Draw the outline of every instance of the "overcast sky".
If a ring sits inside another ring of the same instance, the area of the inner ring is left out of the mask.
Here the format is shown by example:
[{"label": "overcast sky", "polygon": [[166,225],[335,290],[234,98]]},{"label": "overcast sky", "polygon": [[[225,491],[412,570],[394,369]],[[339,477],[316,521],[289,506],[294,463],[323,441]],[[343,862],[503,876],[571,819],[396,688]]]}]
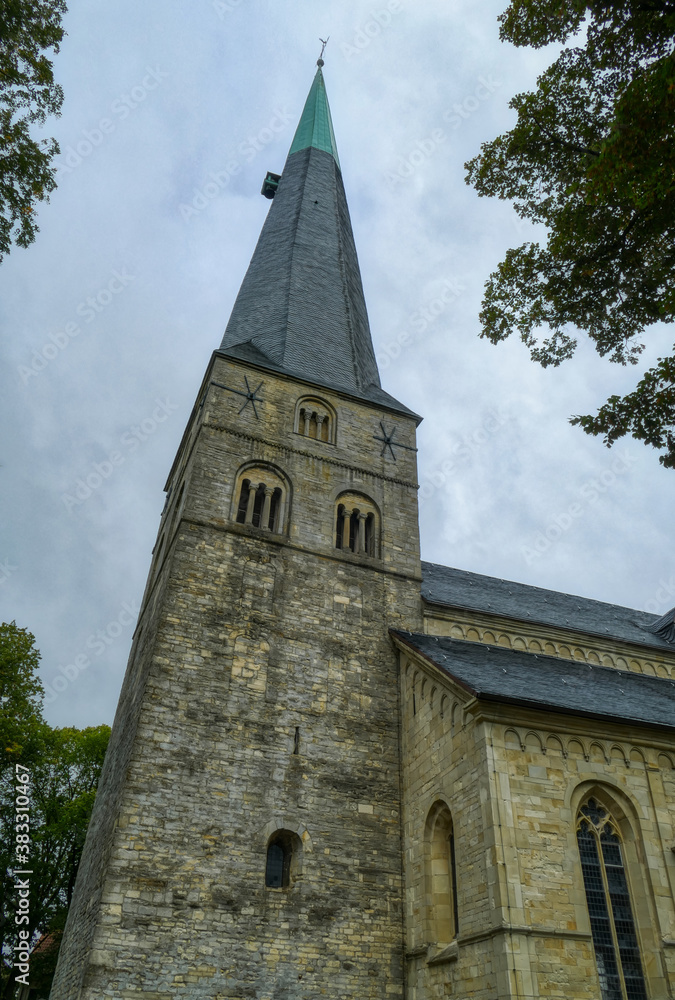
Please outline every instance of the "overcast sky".
[{"label": "overcast sky", "polygon": [[28,250],[15,248],[0,268],[2,458],[2,525],[0,531],[0,611],[36,635],[48,695],[45,714],[53,725],[92,725],[112,721],[163,503],[163,485],[212,351],[217,347],[270,203],[258,194],[266,169],[280,172],[315,71],[321,38],[330,35],[324,70],[383,386],[424,417],[419,434],[422,556],[431,561],[662,613],[675,603],[671,537],[674,473],[661,469],[654,451],[630,440],[609,450],[567,423],[570,414],[591,412],[611,394],[632,388],[643,368],[673,343],[665,328],[650,332],[640,368],[624,369],[600,359],[582,338],[576,357],[558,370],[538,368],[518,340],[495,347],[478,338],[482,285],[508,248],[536,235],[506,203],[481,199],[465,185],[463,163],[515,120],[507,105],[513,94],[529,88],[556,51],[517,50],[499,42],[497,17],[507,0],[409,0],[374,2],[231,0],[119,0],[114,4],[72,0],[55,72],[66,93],[62,117],[49,125],[61,144],[58,190],[39,211],[40,234]]}]

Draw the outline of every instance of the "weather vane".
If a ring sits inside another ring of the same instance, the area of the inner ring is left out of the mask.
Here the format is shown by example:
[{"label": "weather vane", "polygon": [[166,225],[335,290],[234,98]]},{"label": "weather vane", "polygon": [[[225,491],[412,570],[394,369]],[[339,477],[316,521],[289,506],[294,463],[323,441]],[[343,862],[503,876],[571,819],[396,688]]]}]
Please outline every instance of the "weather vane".
[{"label": "weather vane", "polygon": [[317,61],[317,65],[321,68],[324,64],[323,56],[326,46],[328,43],[330,36],[328,36],[325,40],[321,38],[318,39],[322,42],[322,47],[319,59]]}]

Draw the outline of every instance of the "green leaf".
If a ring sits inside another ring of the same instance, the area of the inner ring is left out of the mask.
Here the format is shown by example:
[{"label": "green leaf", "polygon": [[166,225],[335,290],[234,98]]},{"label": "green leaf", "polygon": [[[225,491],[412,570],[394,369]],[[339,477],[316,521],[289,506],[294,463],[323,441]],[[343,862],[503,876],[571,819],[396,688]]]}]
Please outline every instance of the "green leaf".
[{"label": "green leaf", "polygon": [[[502,39],[535,47],[557,41],[566,44],[557,59],[540,77],[534,92],[516,95],[510,103],[519,116],[513,130],[482,146],[480,154],[466,164],[467,180],[481,195],[509,199],[520,216],[546,227],[546,240],[511,250],[487,282],[481,314],[482,335],[496,343],[517,332],[538,364],[556,366],[573,355],[579,332],[588,335],[600,355],[618,364],[636,364],[643,349],[642,336],[654,323],[675,320],[675,4],[670,0],[652,0],[648,3],[564,2],[560,0],[514,0],[500,19]],[[660,460],[670,468],[674,422],[668,394],[646,392],[647,374],[634,393],[624,397],[620,423],[635,437],[665,451]],[[619,410],[609,401],[596,417],[574,418],[587,433],[603,433],[609,446],[616,434],[597,430]],[[629,420],[624,407],[640,405],[640,419]]]}]

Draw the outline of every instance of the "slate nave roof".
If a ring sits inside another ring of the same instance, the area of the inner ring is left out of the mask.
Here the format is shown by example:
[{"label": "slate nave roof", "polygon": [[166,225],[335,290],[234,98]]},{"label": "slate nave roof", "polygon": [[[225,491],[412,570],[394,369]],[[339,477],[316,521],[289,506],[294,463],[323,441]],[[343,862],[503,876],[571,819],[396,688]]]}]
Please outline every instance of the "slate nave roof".
[{"label": "slate nave roof", "polygon": [[675,653],[675,645],[649,630],[660,620],[656,615],[607,603],[492,577],[422,561],[422,596],[427,603],[476,611],[513,619],[570,630],[611,640],[617,640],[658,649],[671,654]]}]

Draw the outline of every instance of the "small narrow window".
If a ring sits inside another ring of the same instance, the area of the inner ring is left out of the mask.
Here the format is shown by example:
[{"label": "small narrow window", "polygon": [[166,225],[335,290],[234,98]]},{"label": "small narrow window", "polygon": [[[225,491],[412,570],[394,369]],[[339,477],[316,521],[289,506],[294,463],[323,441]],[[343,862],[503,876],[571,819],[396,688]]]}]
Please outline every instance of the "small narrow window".
[{"label": "small narrow window", "polygon": [[185,482],[183,482],[181,486],[176,500],[175,507],[175,511],[178,512],[181,504],[184,492],[185,486]]},{"label": "small narrow window", "polygon": [[159,542],[155,548],[154,565],[154,573],[159,574],[161,567],[161,563],[164,553],[166,535],[163,533]]},{"label": "small narrow window", "polygon": [[367,515],[365,523],[365,553],[370,556],[374,556],[374,515],[372,512]]},{"label": "small narrow window", "polygon": [[257,527],[260,527],[262,522],[262,513],[265,497],[265,484],[260,484],[256,491],[252,517],[252,524]]},{"label": "small narrow window", "polygon": [[288,483],[280,472],[265,465],[258,468],[248,468],[246,476],[238,479],[238,484],[235,488],[233,500],[233,517],[237,522],[277,534],[284,534],[288,508]]},{"label": "small narrow window", "polygon": [[244,479],[241,486],[241,490],[239,502],[236,519],[237,523],[245,523],[250,490],[251,487],[250,480]]},{"label": "small narrow window", "polygon": [[268,526],[270,531],[275,532],[279,531],[279,525],[278,525],[282,494],[281,489],[277,487],[274,490],[271,497],[269,519]]},{"label": "small narrow window", "polygon": [[344,534],[344,520],[345,508],[343,504],[339,504],[337,509],[336,532],[336,548],[341,549],[343,548]]},{"label": "small narrow window", "polygon": [[623,856],[622,844],[616,828],[607,811],[592,797],[581,809],[577,829],[577,836],[602,1000],[643,1000],[647,997]]},{"label": "small narrow window", "polygon": [[427,819],[425,840],[427,893],[428,902],[427,927],[430,940],[441,946],[449,944],[458,934],[459,922],[457,869],[455,851],[454,823],[447,804],[439,800],[431,809]]},{"label": "small narrow window", "polygon": [[350,519],[349,536],[349,547],[352,552],[356,552],[357,550],[359,519],[359,511],[356,509],[352,511]]},{"label": "small narrow window", "polygon": [[266,878],[266,886],[274,888],[282,888],[288,886],[288,872],[289,866],[286,862],[286,853],[282,845],[277,842],[269,845],[267,855]]},{"label": "small narrow window", "polygon": [[289,888],[293,880],[297,877],[302,844],[298,835],[288,830],[278,830],[272,837],[268,843],[265,874],[265,885],[269,888]]},{"label": "small narrow window", "polygon": [[451,831],[448,841],[451,872],[452,893],[453,907],[454,931],[455,938],[459,932],[458,900],[457,887],[457,876],[455,852],[455,842],[454,831]]},{"label": "small narrow window", "polygon": [[162,534],[159,544],[157,548],[156,563],[158,565],[162,555],[164,544],[165,539],[165,535]]},{"label": "small narrow window", "polygon": [[181,486],[174,505],[173,518],[171,527],[171,531],[173,531],[181,514],[181,506],[186,483],[184,481]]},{"label": "small narrow window", "polygon": [[327,401],[316,398],[304,397],[296,405],[294,429],[297,433],[305,437],[328,443],[335,443],[336,417],[335,410]]}]

